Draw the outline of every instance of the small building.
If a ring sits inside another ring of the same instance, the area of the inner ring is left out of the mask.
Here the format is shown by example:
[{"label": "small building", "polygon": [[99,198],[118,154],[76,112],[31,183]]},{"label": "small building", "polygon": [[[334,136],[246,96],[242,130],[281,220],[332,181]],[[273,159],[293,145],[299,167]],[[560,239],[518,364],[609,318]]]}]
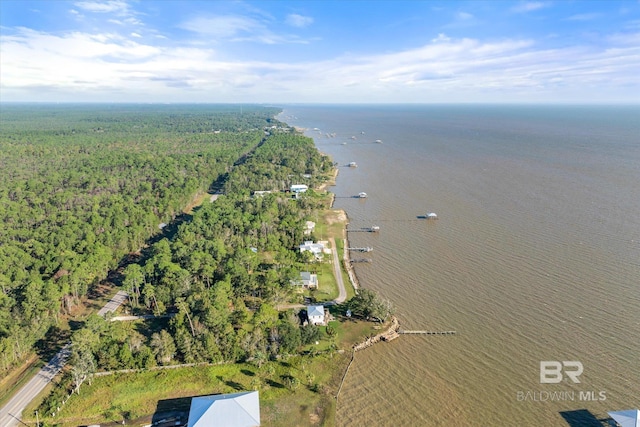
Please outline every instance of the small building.
[{"label": "small building", "polygon": [[325,325],[325,313],[324,306],[320,305],[311,305],[307,307],[307,314],[308,320],[310,324],[319,325]]},{"label": "small building", "polygon": [[260,426],[260,414],[259,395],[257,391],[204,396],[196,397],[192,398],[187,427],[253,427]]},{"label": "small building", "polygon": [[297,194],[306,192],[308,190],[308,186],[304,184],[294,184],[290,186],[290,191]]},{"label": "small building", "polygon": [[314,231],[316,223],[311,221],[307,221],[306,220],[304,232],[303,230],[304,235],[309,235]]},{"label": "small building", "polygon": [[268,194],[271,194],[272,192],[273,191],[265,190],[262,190],[258,191],[254,191],[253,194],[254,197],[262,197]]},{"label": "small building", "polygon": [[292,285],[298,287],[311,289],[313,288],[318,289],[318,280],[317,275],[309,272],[301,272],[299,280],[291,280]]}]

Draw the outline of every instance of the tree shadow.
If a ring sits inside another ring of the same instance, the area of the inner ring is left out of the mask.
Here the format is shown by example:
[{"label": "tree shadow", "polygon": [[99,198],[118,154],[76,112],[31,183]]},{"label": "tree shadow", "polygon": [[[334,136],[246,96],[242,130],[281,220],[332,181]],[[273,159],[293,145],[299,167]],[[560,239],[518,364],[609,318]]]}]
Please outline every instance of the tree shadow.
[{"label": "tree shadow", "polygon": [[601,420],[597,419],[589,410],[583,409],[578,410],[568,411],[561,411],[560,414],[570,427],[608,427],[613,425],[609,423],[609,418]]},{"label": "tree shadow", "polygon": [[238,391],[242,391],[247,389],[241,384],[237,382],[229,380],[224,381],[224,382],[227,386],[232,388]]},{"label": "tree shadow", "polygon": [[282,384],[277,382],[272,380],[273,379],[267,379],[266,382],[270,387],[275,388],[283,389],[286,387]]},{"label": "tree shadow", "polygon": [[71,337],[71,330],[64,330],[54,325],[49,328],[44,337],[36,342],[35,346],[35,350],[39,358],[43,360],[49,360],[55,356],[61,348],[68,343]]},{"label": "tree shadow", "polygon": [[346,317],[346,313],[348,309],[348,305],[343,303],[343,304],[328,305],[327,307],[331,315],[332,314],[335,318],[342,317]]},{"label": "tree shadow", "polygon": [[256,376],[254,375],[256,374],[252,371],[245,369],[241,369],[241,371],[240,372],[247,376],[252,377]]},{"label": "tree shadow", "polygon": [[84,327],[85,326],[85,322],[84,321],[72,320],[72,319],[68,321],[69,326],[71,331],[75,331],[80,329]]}]

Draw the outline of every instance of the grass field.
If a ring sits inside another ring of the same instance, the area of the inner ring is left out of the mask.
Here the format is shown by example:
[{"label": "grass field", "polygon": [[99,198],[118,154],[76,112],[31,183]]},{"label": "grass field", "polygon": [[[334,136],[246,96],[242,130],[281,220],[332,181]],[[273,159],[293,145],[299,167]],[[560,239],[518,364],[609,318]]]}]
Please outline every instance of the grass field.
[{"label": "grass field", "polygon": [[[335,393],[350,358],[350,352],[328,352],[317,355],[293,356],[285,360],[270,361],[259,367],[249,363],[194,367],[116,374],[95,378],[90,386],[87,382],[82,386],[80,395],[73,395],[55,418],[40,416],[41,422],[62,427],[97,424],[104,426],[120,424],[126,418],[127,425],[140,426],[150,424],[154,415],[171,411],[188,411],[191,397],[258,389],[260,393],[262,426],[292,426],[335,425]],[[374,334],[373,323],[349,320],[344,322],[332,322],[340,348],[347,349],[365,336]],[[329,347],[330,341],[324,333],[323,340],[317,345],[309,346],[316,352],[322,352]],[[29,406],[23,414],[33,414],[36,408]],[[23,419],[28,424],[35,421],[32,415]]]}]

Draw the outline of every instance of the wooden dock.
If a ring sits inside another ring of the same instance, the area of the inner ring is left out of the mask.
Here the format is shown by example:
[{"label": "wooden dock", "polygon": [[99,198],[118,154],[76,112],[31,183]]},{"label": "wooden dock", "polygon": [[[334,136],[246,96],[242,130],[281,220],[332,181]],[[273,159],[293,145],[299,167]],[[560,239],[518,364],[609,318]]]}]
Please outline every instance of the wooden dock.
[{"label": "wooden dock", "polygon": [[447,331],[439,331],[417,330],[400,330],[399,329],[398,334],[414,334],[435,335],[455,335],[456,331],[451,330]]},{"label": "wooden dock", "polygon": [[381,341],[388,342],[398,338],[401,334],[414,335],[422,334],[423,335],[455,335],[457,331],[451,330],[442,331],[424,330],[403,330],[399,329],[399,323],[396,317],[392,316],[391,324],[387,330],[372,337],[367,338],[365,341],[358,344],[353,347],[353,351],[356,352],[367,348]]},{"label": "wooden dock", "polygon": [[378,226],[373,226],[371,227],[365,227],[358,229],[348,229],[345,231],[350,232],[370,232],[375,233],[380,231],[380,227]]},{"label": "wooden dock", "polygon": [[351,251],[365,252],[369,252],[373,251],[373,248],[371,247],[348,247],[347,249]]}]

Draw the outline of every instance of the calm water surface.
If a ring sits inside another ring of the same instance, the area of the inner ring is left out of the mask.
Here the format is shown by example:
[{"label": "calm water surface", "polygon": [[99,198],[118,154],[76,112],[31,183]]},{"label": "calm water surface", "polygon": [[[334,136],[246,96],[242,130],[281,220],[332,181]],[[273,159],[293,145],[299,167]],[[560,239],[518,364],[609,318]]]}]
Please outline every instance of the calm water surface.
[{"label": "calm water surface", "polygon": [[[307,128],[318,148],[343,166],[354,160],[359,168],[340,167],[334,207],[346,209],[353,229],[379,224],[381,233],[349,233],[352,246],[374,246],[373,263],[355,265],[362,286],[374,289],[393,302],[403,329],[458,330],[455,336],[409,336],[359,352],[346,380],[338,407],[339,426],[590,426],[607,417],[606,411],[640,407],[640,130],[640,107],[446,106],[287,106],[278,118],[290,124]],[[539,361],[580,361],[585,369],[576,385],[568,377],[560,384],[540,384]],[[439,221],[427,221],[418,217],[432,211],[438,213]],[[362,191],[369,193],[366,201],[350,198]]]}]

